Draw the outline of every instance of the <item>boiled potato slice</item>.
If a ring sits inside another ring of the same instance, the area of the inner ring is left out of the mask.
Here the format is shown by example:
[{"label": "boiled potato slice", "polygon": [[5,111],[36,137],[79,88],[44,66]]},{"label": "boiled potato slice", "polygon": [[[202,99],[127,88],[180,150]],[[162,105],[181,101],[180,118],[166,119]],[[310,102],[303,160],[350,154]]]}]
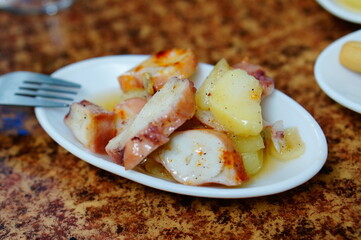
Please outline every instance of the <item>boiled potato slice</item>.
[{"label": "boiled potato slice", "polygon": [[254,175],[262,168],[263,164],[263,149],[257,151],[256,152],[242,153],[241,154],[246,172],[250,175]]},{"label": "boiled potato slice", "polygon": [[304,153],[305,149],[304,143],[303,142],[298,132],[297,128],[289,128],[285,130],[284,140],[284,144],[281,145],[281,150],[277,151],[273,144],[268,144],[267,147],[268,147],[267,151],[270,156],[277,159],[284,160],[289,160],[294,159],[300,156]]},{"label": "boiled potato slice", "polygon": [[147,172],[156,177],[158,177],[164,179],[168,179],[174,180],[171,174],[165,169],[163,165],[152,158],[147,158],[147,159],[142,165]]},{"label": "boiled potato slice", "polygon": [[235,135],[230,135],[230,137],[235,144],[236,146],[236,148],[240,153],[255,152],[261,149],[264,149],[265,147],[263,137],[260,135],[262,134],[259,134],[255,136],[243,137]]},{"label": "boiled potato slice", "polygon": [[211,90],[209,100],[209,106],[214,118],[233,134],[243,136],[254,136],[259,134],[263,128],[260,102],[261,100],[262,88],[258,80],[257,80],[252,76],[248,75],[245,71],[238,69],[234,69],[226,72],[213,84],[214,86]]},{"label": "boiled potato slice", "polygon": [[214,67],[213,69],[201,86],[197,91],[195,97],[197,108],[201,109],[202,110],[209,110],[209,97],[211,96],[211,92],[214,86],[214,83],[227,71],[231,69],[231,68],[225,59],[221,59]]},{"label": "boiled potato slice", "polygon": [[262,168],[263,164],[263,151],[265,147],[263,137],[259,134],[255,136],[243,137],[234,135],[230,135],[230,137],[235,144],[237,151],[241,154],[245,168],[246,172],[250,175],[254,175],[255,174]]}]

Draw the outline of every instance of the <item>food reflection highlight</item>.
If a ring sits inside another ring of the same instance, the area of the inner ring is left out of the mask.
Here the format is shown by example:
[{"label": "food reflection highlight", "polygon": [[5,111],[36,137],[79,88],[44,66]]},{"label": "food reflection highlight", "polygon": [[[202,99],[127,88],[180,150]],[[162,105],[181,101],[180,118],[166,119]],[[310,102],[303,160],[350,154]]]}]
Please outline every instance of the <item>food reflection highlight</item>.
[{"label": "food reflection highlight", "polygon": [[[298,157],[304,153],[304,145],[296,128],[284,129],[282,121],[268,123],[262,119],[261,100],[272,94],[274,87],[273,79],[266,75],[262,68],[244,61],[231,67],[225,59],[220,60],[197,91],[189,79],[196,69],[198,63],[195,55],[191,50],[171,49],[153,55],[134,68],[120,75],[118,79],[121,88],[118,102],[111,111],[104,108],[105,105],[110,109],[109,104],[102,105],[86,100],[71,105],[69,113],[65,117],[65,122],[79,141],[92,152],[109,155],[114,162],[123,166],[128,170],[132,169],[141,171],[157,177],[171,179],[183,184],[200,186],[213,184],[229,186],[238,186],[247,181],[259,172],[268,159],[290,160]],[[111,99],[103,102],[115,101]]]},{"label": "food reflection highlight", "polygon": [[359,0],[337,0],[337,2],[341,4],[343,6],[352,10],[361,12],[361,1]]}]

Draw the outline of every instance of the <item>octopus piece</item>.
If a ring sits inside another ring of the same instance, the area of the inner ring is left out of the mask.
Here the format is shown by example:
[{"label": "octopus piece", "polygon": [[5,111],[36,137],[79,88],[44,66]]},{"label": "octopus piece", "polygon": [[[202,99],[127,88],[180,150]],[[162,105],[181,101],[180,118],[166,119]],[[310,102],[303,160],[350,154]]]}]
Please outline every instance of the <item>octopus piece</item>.
[{"label": "octopus piece", "polygon": [[117,132],[117,134],[119,134],[128,126],[132,123],[138,114],[144,106],[146,104],[147,100],[143,98],[138,97],[135,97],[128,99],[116,105],[113,111],[116,115],[116,121],[115,125]]},{"label": "octopus piece", "polygon": [[274,90],[275,86],[274,85],[274,81],[271,77],[267,76],[265,72],[260,66],[253,64],[250,63],[244,60],[243,61],[233,66],[233,68],[237,68],[241,69],[245,71],[250,75],[254,77],[258,80],[259,80],[261,85],[263,89],[262,96],[263,98],[267,96],[271,95]]},{"label": "octopus piece", "polygon": [[277,151],[278,152],[280,152],[283,145],[284,147],[285,145],[285,129],[283,125],[283,121],[279,120],[272,124],[265,121],[264,122],[264,127],[263,131],[266,132],[266,138],[269,138]]},{"label": "octopus piece", "polygon": [[198,60],[192,50],[186,49],[169,49],[171,50],[162,51],[152,55],[142,63],[118,77],[119,82],[123,92],[126,92],[138,89],[147,89],[150,93],[153,87],[155,91],[159,90],[171,77],[187,78],[193,74],[198,64]]},{"label": "octopus piece", "polygon": [[157,150],[157,155],[156,159],[166,168],[176,181],[188,185],[198,185],[219,184],[229,186],[236,186],[249,179],[244,167],[241,155],[237,152],[233,143],[226,134],[214,130],[206,129],[197,129],[174,133],[168,143]]},{"label": "octopus piece", "polygon": [[65,116],[64,121],[69,128],[80,143],[90,150],[95,153],[104,154],[105,152],[105,147],[110,139],[112,139],[116,134],[115,123],[116,117],[115,113],[106,111],[103,107],[97,105],[86,100],[81,100],[83,101],[77,103],[73,103],[70,107],[68,114]]},{"label": "octopus piece", "polygon": [[163,87],[153,95],[153,97],[146,103],[133,122],[118,135],[110,140],[106,147],[106,151],[112,160],[117,163],[124,166],[126,170],[132,169],[137,165],[148,155],[160,146],[169,141],[168,136],[176,129],[189,119],[193,117],[195,110],[195,101],[194,97],[195,89],[192,82],[187,79],[181,79],[174,77],[167,81]]}]

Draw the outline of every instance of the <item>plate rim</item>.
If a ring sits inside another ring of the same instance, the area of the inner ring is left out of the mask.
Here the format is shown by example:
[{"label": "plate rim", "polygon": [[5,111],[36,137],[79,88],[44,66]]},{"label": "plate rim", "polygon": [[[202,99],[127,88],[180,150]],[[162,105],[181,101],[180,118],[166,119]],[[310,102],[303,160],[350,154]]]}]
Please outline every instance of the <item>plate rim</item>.
[{"label": "plate rim", "polygon": [[350,10],[346,7],[344,7],[341,5],[337,3],[336,3],[332,0],[316,0],[324,9],[332,14],[337,17],[346,21],[358,24],[361,24],[361,12],[359,15],[357,12]]},{"label": "plate rim", "polygon": [[[125,176],[120,174],[114,169],[119,169],[119,165],[109,161],[104,160],[100,167],[97,163],[99,160],[98,155],[83,151],[75,151],[71,142],[67,141],[63,142],[58,138],[56,130],[51,128],[46,117],[46,108],[35,107],[35,114],[40,124],[48,135],[62,147],[64,148],[75,156],[88,163],[99,168],[119,176],[139,183],[146,186],[168,192],[198,197],[226,199],[233,199],[248,198],[272,195],[292,189],[308,181],[320,171],[327,159],[328,149],[326,138],[321,128],[315,119],[297,102],[279,90],[275,90],[274,94],[288,99],[300,109],[307,120],[313,123],[312,130],[319,139],[317,141],[322,149],[315,155],[315,165],[318,161],[317,167],[312,168],[312,171],[308,171],[303,174],[270,185],[247,188],[238,187],[236,188],[223,188],[214,196],[214,191],[218,187],[193,186],[189,186],[177,183],[173,183],[168,181],[169,185],[166,190],[163,186],[165,180],[148,175],[135,171],[128,171]],[[53,73],[55,75],[62,70],[76,67],[80,64],[84,64],[99,60],[106,60],[112,58],[122,58],[131,57],[143,59],[150,55],[111,55],[83,60],[63,67]],[[204,63],[199,63],[208,66],[212,65]],[[87,159],[89,154],[92,159]],[[154,181],[149,185],[149,180]],[[140,178],[137,177],[141,174]]]},{"label": "plate rim", "polygon": [[[322,51],[317,58],[314,65],[314,73],[316,81],[323,91],[332,99],[343,106],[349,109],[358,113],[361,113],[361,104],[356,103],[353,101],[342,95],[336,91],[330,86],[329,81],[325,80],[321,72],[321,67],[325,60],[326,56],[330,50],[347,41],[355,35],[360,35],[361,39],[361,29],[345,35],[339,38],[330,44],[325,48]],[[361,73],[360,75],[360,82],[361,80]],[[352,70],[347,70],[350,71]]]}]

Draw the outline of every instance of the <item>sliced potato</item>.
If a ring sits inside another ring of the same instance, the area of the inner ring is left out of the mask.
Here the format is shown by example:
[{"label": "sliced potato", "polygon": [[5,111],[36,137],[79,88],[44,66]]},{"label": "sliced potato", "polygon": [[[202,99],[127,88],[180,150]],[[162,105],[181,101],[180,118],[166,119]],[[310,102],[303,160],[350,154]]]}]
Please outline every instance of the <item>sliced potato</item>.
[{"label": "sliced potato", "polygon": [[245,71],[238,69],[234,69],[226,72],[213,84],[214,86],[211,90],[211,94],[209,98],[209,106],[214,118],[233,134],[243,136],[253,136],[258,135],[263,129],[260,101],[261,101],[262,88],[258,80],[257,80],[252,76],[248,75]]},{"label": "sliced potato", "polygon": [[259,134],[255,136],[243,137],[235,135],[230,135],[230,137],[235,144],[236,145],[236,149],[241,153],[253,152],[257,152],[258,150],[266,148],[265,147],[264,142],[262,136]]},{"label": "sliced potato", "polygon": [[209,110],[209,97],[211,96],[211,92],[214,86],[214,83],[227,71],[231,69],[231,68],[225,59],[221,59],[214,67],[213,69],[201,86],[197,91],[195,97],[197,108],[201,109],[202,110]]},{"label": "sliced potato", "polygon": [[150,157],[142,164],[144,167],[145,171],[151,174],[156,177],[162,178],[163,179],[174,180],[171,174],[166,170],[162,164],[157,162],[157,161]]},{"label": "sliced potato", "polygon": [[246,172],[250,175],[254,175],[262,168],[263,164],[263,149],[257,151],[256,152],[242,153],[241,154]]},{"label": "sliced potato", "polygon": [[263,138],[260,133],[259,134],[255,136],[243,137],[234,135],[230,135],[230,137],[234,143],[238,152],[241,154],[245,168],[246,172],[250,175],[254,175],[255,174],[262,168],[263,164],[263,154],[265,146]]},{"label": "sliced potato", "polygon": [[278,152],[277,150],[270,140],[266,140],[272,144],[267,144],[267,154],[274,158],[282,160],[289,160],[294,159],[300,156],[304,153],[305,149],[305,146],[298,132],[298,128],[289,128],[285,130],[283,145],[282,143],[280,150]]}]

